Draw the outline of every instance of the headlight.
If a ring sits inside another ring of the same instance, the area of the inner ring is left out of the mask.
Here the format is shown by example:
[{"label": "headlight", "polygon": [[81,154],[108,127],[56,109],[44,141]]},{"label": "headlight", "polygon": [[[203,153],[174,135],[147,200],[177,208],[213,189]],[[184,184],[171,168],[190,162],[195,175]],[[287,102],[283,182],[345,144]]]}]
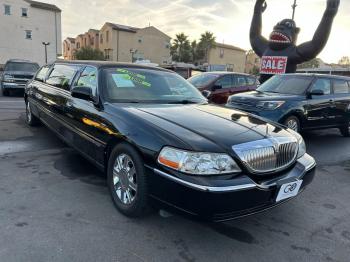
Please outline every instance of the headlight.
[{"label": "headlight", "polygon": [[14,82],[14,77],[12,75],[6,74],[3,76],[3,80],[6,82]]},{"label": "headlight", "polygon": [[298,140],[299,146],[298,153],[298,157],[297,157],[298,159],[302,157],[306,154],[306,145],[303,138],[300,135],[300,139]]},{"label": "headlight", "polygon": [[233,159],[229,155],[220,153],[209,153],[191,152],[173,148],[169,147],[164,147],[161,151],[158,157],[158,163],[170,168],[186,173],[196,175],[216,175],[232,173],[237,173],[241,172],[241,170]]},{"label": "headlight", "polygon": [[259,108],[260,108],[268,110],[274,110],[282,106],[285,102],[286,101],[260,101],[262,102],[258,102],[256,106]]},{"label": "headlight", "polygon": [[294,135],[297,139],[298,143],[298,154],[297,159],[301,158],[302,157],[306,154],[306,145],[304,140],[302,136],[298,133],[290,129],[287,130]]}]

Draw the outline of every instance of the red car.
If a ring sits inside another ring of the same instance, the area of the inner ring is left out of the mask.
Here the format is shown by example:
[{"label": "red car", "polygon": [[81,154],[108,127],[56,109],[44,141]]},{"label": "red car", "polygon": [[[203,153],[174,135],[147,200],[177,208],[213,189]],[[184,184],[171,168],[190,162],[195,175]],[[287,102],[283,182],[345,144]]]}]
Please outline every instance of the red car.
[{"label": "red car", "polygon": [[254,76],[246,74],[239,73],[225,72],[208,72],[193,76],[188,81],[196,87],[208,98],[209,102],[220,104],[226,104],[229,96],[239,93],[255,90],[259,84],[258,79]]}]

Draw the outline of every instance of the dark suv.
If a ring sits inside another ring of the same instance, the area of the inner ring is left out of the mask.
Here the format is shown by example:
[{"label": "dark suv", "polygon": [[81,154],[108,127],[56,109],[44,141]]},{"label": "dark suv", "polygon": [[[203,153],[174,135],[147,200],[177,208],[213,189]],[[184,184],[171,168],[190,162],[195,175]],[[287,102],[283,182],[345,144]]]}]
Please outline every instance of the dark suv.
[{"label": "dark suv", "polygon": [[24,89],[25,85],[27,84],[28,80],[32,79],[34,75],[39,68],[39,64],[25,60],[10,60],[6,62],[6,63],[0,79],[0,86],[2,90],[4,96],[8,96],[10,90],[19,89]]},{"label": "dark suv", "polygon": [[275,76],[263,84],[255,91],[244,94],[236,95],[230,97],[226,106],[252,113],[283,124],[297,132],[310,129],[339,128],[344,136],[350,136],[349,124],[350,116],[350,78],[348,77],[326,75],[308,74],[286,74]]},{"label": "dark suv", "polygon": [[235,73],[229,72],[208,72],[202,74],[191,77],[188,81],[196,87],[208,98],[209,102],[220,104],[226,104],[227,100],[230,95],[249,91],[257,89],[258,82],[257,78],[254,76],[246,74]]}]

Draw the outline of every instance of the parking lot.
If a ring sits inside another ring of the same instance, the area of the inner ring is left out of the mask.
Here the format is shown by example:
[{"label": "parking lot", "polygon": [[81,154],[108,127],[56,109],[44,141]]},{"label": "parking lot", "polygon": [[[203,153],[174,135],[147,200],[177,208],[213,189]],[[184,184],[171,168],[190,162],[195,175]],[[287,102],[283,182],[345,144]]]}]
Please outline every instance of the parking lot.
[{"label": "parking lot", "polygon": [[310,187],[297,198],[284,205],[260,214],[224,223],[211,224],[193,221],[180,216],[161,217],[157,212],[144,219],[131,220],[117,212],[110,199],[104,176],[87,161],[59,140],[54,134],[44,127],[29,128],[25,123],[24,104],[20,94],[10,97],[0,97],[0,261],[253,261],[349,261],[350,253],[350,138],[343,138],[337,130],[332,130],[312,132],[305,135],[309,153],[315,157],[318,163],[317,175]]}]

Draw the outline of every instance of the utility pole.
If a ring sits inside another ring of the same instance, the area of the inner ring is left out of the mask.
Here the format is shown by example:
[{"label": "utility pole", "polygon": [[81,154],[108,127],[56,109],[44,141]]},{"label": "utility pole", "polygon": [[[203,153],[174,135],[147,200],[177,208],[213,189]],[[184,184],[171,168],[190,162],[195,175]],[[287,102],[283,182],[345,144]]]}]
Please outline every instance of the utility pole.
[{"label": "utility pole", "polygon": [[294,20],[295,16],[295,10],[297,6],[297,0],[294,0],[294,4],[292,6],[293,12],[292,16],[292,20]]},{"label": "utility pole", "polygon": [[46,65],[48,63],[47,59],[48,61],[47,56],[47,46],[50,45],[50,42],[42,42],[43,46],[44,44],[45,54],[45,61]]}]

